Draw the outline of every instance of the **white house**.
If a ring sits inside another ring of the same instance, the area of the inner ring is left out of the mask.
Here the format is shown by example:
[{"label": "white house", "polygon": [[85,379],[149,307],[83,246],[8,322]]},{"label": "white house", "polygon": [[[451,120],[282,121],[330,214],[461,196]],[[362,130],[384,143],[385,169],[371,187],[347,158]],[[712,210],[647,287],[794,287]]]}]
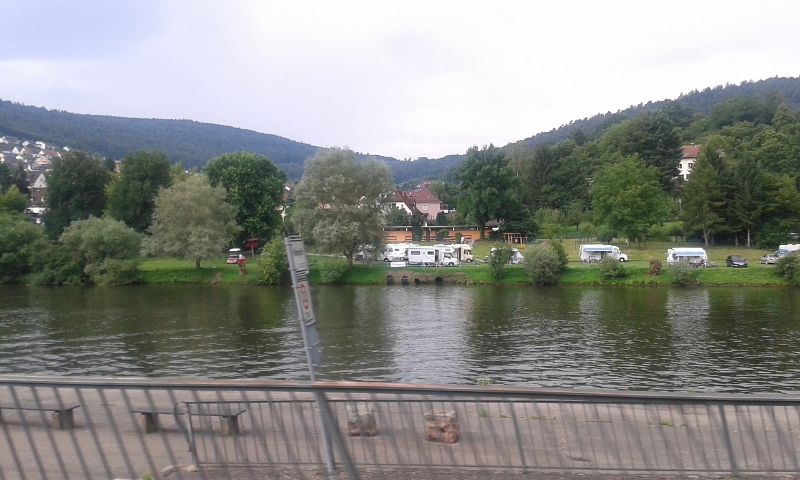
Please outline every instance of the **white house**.
[{"label": "white house", "polygon": [[680,176],[684,182],[688,181],[698,157],[701,146],[693,144],[682,147],[682,155],[680,163]]}]

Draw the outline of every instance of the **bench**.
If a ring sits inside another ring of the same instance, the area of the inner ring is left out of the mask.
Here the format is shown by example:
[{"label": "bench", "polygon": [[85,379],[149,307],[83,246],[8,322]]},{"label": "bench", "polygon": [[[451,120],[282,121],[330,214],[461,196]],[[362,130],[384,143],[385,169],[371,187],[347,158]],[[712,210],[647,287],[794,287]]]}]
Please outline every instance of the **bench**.
[{"label": "bench", "polygon": [[[233,408],[226,405],[204,405],[200,406],[193,404],[189,408],[189,415],[199,416],[220,417],[220,424],[223,435],[231,435],[240,433],[238,417],[247,411],[241,408]],[[174,415],[174,409],[141,407],[131,408],[131,412],[141,415],[141,419],[140,426],[145,433],[152,433],[159,431],[159,425],[158,416],[162,414],[165,415]]]},{"label": "bench", "polygon": [[68,429],[74,427],[74,409],[79,408],[78,404],[73,405],[34,403],[28,404],[0,404],[0,423],[3,421],[2,416],[2,410],[17,410],[40,411],[51,412],[51,419],[53,427],[59,429]]}]

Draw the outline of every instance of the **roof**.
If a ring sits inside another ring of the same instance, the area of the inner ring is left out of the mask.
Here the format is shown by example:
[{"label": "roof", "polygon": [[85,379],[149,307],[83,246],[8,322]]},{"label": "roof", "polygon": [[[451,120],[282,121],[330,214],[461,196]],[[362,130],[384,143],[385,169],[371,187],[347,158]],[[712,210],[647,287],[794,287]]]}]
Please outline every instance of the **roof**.
[{"label": "roof", "polygon": [[411,199],[417,203],[440,203],[440,200],[425,187],[421,187],[406,193],[407,197]]},{"label": "roof", "polygon": [[682,152],[682,159],[697,158],[699,154],[700,148],[701,150],[701,145],[697,145],[691,144],[693,145],[681,146]]},{"label": "roof", "polygon": [[705,249],[700,248],[677,248],[673,249],[675,256],[701,256],[706,255]]}]

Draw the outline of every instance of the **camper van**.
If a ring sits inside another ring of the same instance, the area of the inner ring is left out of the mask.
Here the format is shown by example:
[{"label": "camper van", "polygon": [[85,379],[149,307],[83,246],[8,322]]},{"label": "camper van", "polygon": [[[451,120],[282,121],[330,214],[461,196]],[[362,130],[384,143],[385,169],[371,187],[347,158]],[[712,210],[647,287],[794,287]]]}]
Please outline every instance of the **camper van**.
[{"label": "camper van", "polygon": [[407,243],[391,243],[386,245],[383,252],[378,255],[378,260],[386,262],[396,262],[408,260],[408,249],[411,247],[418,247],[419,245]]},{"label": "camper van", "polygon": [[671,266],[681,261],[685,261],[695,267],[706,267],[708,264],[708,258],[704,249],[700,248],[672,248],[667,251],[667,263]]},{"label": "camper van", "polygon": [[437,265],[446,266],[458,266],[460,262],[457,251],[454,245],[446,245],[441,244],[433,246],[436,251],[436,261]]},{"label": "camper van", "polygon": [[604,256],[609,256],[621,262],[625,262],[628,260],[628,256],[620,251],[619,247],[611,245],[591,244],[581,244],[579,247],[579,257],[582,262],[587,263],[597,263],[601,261]]},{"label": "camper van", "polygon": [[775,253],[780,257],[796,251],[800,251],[800,244],[784,244],[779,246]]},{"label": "camper van", "polygon": [[472,244],[454,244],[450,246],[455,250],[455,257],[461,262],[474,262],[474,257],[472,253]]},{"label": "camper van", "polygon": [[[512,252],[512,256],[508,263],[511,264],[522,264],[524,260],[524,257],[517,248],[511,248]],[[497,249],[494,246],[490,251],[490,255],[485,258],[488,263],[490,256],[492,256]]]},{"label": "camper van", "polygon": [[450,245],[437,245],[433,246],[416,246],[408,248],[408,265],[429,266],[458,266],[460,263],[456,257],[454,248]]}]

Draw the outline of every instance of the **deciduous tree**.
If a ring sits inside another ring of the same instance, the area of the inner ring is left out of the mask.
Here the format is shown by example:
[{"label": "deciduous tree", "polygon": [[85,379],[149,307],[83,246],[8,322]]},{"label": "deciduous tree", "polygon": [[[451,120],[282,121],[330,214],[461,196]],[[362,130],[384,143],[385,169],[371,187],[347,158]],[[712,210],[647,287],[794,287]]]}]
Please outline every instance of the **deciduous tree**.
[{"label": "deciduous tree", "polygon": [[626,235],[628,239],[641,239],[650,226],[663,221],[667,210],[666,199],[659,182],[660,173],[653,167],[649,167],[637,156],[624,158],[621,162],[607,166],[597,174],[592,187],[592,204],[597,224],[606,224],[611,228]]},{"label": "deciduous tree", "polygon": [[144,251],[149,254],[163,254],[195,261],[196,268],[200,269],[201,259],[216,256],[227,246],[240,229],[235,222],[236,208],[225,201],[226,191],[221,187],[211,187],[205,175],[194,175],[166,189],[162,189],[156,197],[152,225],[147,229],[151,236],[145,240]]},{"label": "deciduous tree", "polygon": [[381,202],[390,194],[394,186],[390,171],[384,163],[371,159],[364,162],[356,162],[355,155],[350,149],[335,148],[321,151],[306,161],[303,176],[295,188],[295,212],[293,218],[303,235],[308,236],[328,251],[341,253],[352,267],[354,257],[362,245],[379,245],[382,241],[384,219]]},{"label": "deciduous tree", "polygon": [[46,230],[52,239],[56,239],[72,221],[86,219],[93,215],[97,217],[102,216],[105,205],[105,189],[110,178],[109,173],[99,161],[82,152],[74,150],[66,154],[65,158],[58,158],[53,161],[53,169],[47,178],[48,190],[46,199],[49,211],[45,218]]},{"label": "deciduous tree", "polygon": [[160,188],[168,187],[171,181],[169,160],[163,152],[141,150],[124,156],[121,163],[119,180],[111,184],[108,193],[107,208],[111,217],[120,220],[138,232],[144,232],[152,224],[152,214],[154,207],[154,200]]},{"label": "deciduous tree", "polygon": [[514,173],[507,167],[504,153],[492,145],[480,149],[473,147],[467,151],[467,156],[457,176],[461,183],[461,189],[468,197],[468,201],[464,203],[474,217],[479,226],[480,232],[480,238],[484,239],[484,230],[486,222],[493,219],[503,219],[509,216],[518,214],[521,209],[520,203],[513,191],[515,184]]},{"label": "deciduous tree", "polygon": [[202,169],[212,186],[222,186],[226,191],[226,201],[237,208],[236,221],[242,228],[240,239],[252,238],[271,239],[276,229],[280,228],[282,221],[279,208],[283,203],[284,185],[287,179],[286,174],[265,156],[242,152],[234,152],[214,158]]}]

